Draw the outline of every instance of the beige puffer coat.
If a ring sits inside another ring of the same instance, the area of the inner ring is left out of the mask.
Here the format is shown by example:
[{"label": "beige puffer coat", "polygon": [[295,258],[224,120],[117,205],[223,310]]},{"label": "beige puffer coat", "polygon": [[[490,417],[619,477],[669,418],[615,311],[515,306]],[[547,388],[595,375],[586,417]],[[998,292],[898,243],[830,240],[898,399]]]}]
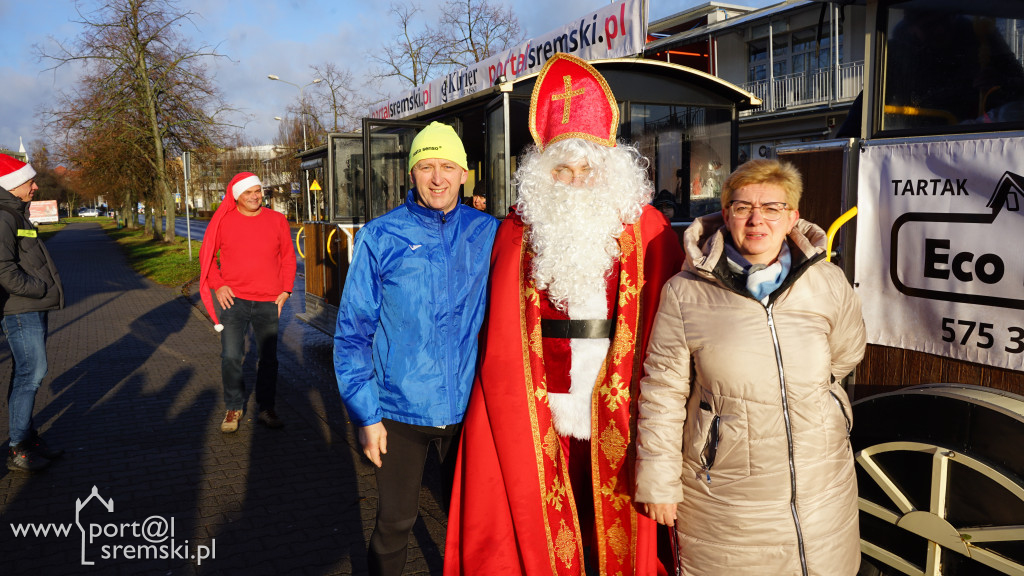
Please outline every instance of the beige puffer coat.
[{"label": "beige puffer coat", "polygon": [[742,280],[735,282],[725,263],[723,217],[714,215],[699,219],[684,233],[685,268],[665,285],[650,341],[639,405],[636,501],[648,503],[678,503],[677,522],[683,575],[801,575],[840,576],[856,574],[860,561],[856,478],[849,436],[852,414],[848,397],[838,382],[860,362],[865,349],[865,332],[859,300],[839,268],[824,261],[825,233],[815,225],[800,219],[788,238],[793,264],[785,283],[771,295],[767,307],[747,294]]}]

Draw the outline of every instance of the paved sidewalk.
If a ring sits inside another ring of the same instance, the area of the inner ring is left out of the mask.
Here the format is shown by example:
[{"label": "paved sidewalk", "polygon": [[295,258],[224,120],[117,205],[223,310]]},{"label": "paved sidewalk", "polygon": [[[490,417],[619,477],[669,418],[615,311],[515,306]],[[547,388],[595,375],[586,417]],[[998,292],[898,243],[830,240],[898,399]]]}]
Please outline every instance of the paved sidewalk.
[{"label": "paved sidewalk", "polygon": [[[116,245],[95,223],[75,223],[66,227],[46,244],[58,265],[66,290],[66,308],[50,314],[49,373],[37,395],[34,419],[48,442],[69,452],[46,471],[33,476],[0,470],[0,574],[25,574],[292,575],[365,574],[365,548],[376,504],[373,471],[355,445],[334,381],[330,339],[294,318],[303,306],[302,277],[285,308],[281,340],[278,412],[288,425],[282,432],[257,426],[251,397],[238,433],[221,434],[220,344],[210,322],[181,293],[143,279],[129,268]],[[413,530],[407,575],[440,574],[444,515],[433,496],[436,482],[429,466],[420,519]],[[9,348],[0,336],[0,390],[6,390],[10,364]],[[252,350],[246,362],[246,383],[251,394],[255,361]],[[7,432],[7,402],[0,402],[0,441]]]}]

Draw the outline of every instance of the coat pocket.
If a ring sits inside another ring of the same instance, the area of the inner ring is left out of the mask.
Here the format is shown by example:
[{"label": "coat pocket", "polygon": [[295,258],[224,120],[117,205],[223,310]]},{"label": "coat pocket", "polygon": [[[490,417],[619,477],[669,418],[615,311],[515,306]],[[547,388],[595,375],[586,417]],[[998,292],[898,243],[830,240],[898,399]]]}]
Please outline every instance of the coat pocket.
[{"label": "coat pocket", "polygon": [[829,390],[829,394],[843,420],[845,426],[847,439],[849,438],[852,430],[852,421],[847,407],[834,390]]}]

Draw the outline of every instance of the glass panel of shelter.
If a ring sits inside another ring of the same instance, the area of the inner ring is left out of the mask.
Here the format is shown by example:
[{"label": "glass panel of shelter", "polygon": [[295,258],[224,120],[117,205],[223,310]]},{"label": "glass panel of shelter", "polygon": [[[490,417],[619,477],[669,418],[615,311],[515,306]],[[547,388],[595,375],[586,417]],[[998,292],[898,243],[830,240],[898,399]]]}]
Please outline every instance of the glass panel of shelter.
[{"label": "glass panel of shelter", "polygon": [[[533,142],[528,129],[529,109],[529,99],[504,94],[500,100],[495,100],[488,109],[487,117],[488,179],[489,183],[487,204],[489,213],[500,218],[504,217],[515,203],[517,195],[513,177],[518,167],[519,158]],[[513,127],[506,131],[506,126]],[[509,157],[506,163],[506,153]]]},{"label": "glass panel of shelter", "polygon": [[333,204],[331,210],[333,220],[351,220],[361,218],[364,211],[363,170],[362,135],[355,134],[335,135],[331,138],[332,153],[334,165],[330,196]]},{"label": "glass panel of shelter", "polygon": [[721,185],[729,172],[731,129],[731,110],[698,106],[648,104],[632,103],[629,107],[630,139],[650,162],[650,168],[656,194],[671,194],[675,203],[673,221],[686,221],[720,210]]},{"label": "glass panel of shelter", "polygon": [[506,163],[508,157],[506,123],[507,102],[509,98],[507,94],[503,94],[490,103],[487,112],[487,154],[489,186],[486,193],[488,211],[492,214],[503,215],[507,213],[514,200],[509,181],[509,173]]},{"label": "glass panel of shelter", "polygon": [[408,163],[409,148],[418,128],[398,129],[397,133],[372,133],[370,139],[369,172],[368,176],[370,195],[370,219],[380,216],[403,203],[409,186]]}]

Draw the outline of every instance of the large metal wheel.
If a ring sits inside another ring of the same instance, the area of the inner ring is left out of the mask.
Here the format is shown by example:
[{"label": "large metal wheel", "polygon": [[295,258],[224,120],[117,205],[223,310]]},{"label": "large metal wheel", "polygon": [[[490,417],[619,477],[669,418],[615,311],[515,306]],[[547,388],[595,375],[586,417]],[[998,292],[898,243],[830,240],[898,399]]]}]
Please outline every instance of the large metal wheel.
[{"label": "large metal wheel", "polygon": [[1024,575],[1024,397],[988,388],[957,384],[930,384],[869,397],[854,404],[854,428],[851,440],[855,453],[859,491],[862,575],[981,576],[1007,574]]}]

